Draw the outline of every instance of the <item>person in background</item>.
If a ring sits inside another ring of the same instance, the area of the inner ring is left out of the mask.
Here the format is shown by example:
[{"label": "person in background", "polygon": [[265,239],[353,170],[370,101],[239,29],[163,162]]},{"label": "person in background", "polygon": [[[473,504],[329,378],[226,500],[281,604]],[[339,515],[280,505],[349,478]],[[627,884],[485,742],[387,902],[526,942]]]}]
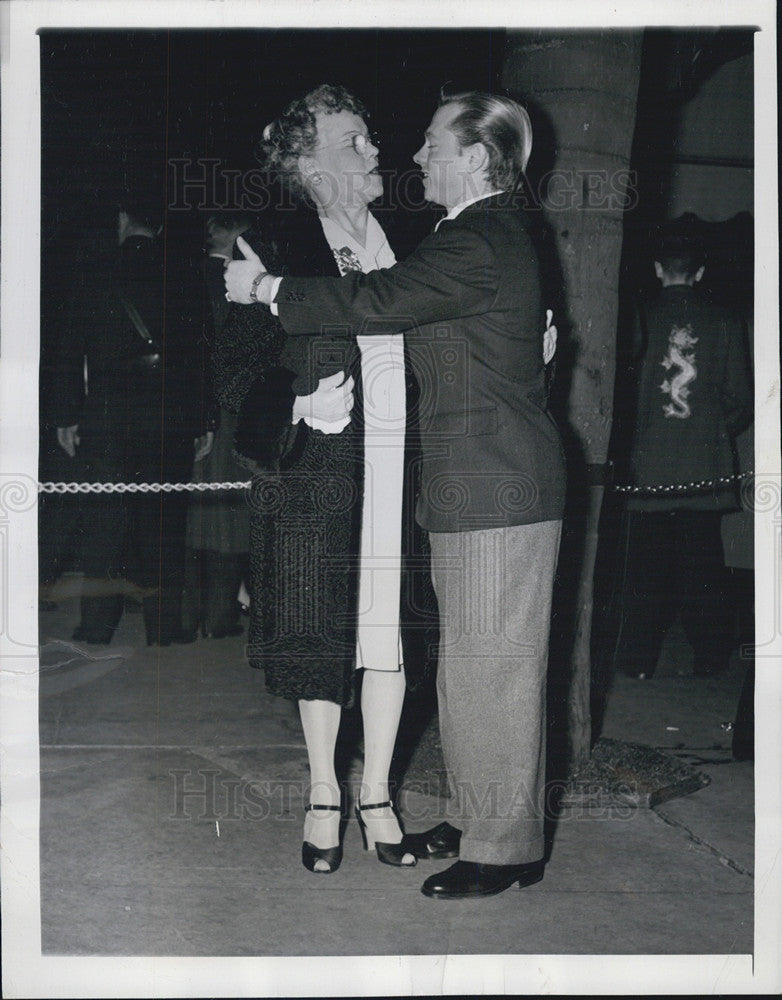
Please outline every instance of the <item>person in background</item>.
[{"label": "person in background", "polygon": [[[188,507],[187,517],[185,581],[182,614],[182,631],[195,638],[200,627],[203,636],[222,638],[241,634],[239,594],[242,581],[249,581],[249,508],[244,491],[195,492]],[[230,308],[224,297],[223,273],[225,263],[232,258],[236,237],[251,228],[253,218],[247,213],[223,211],[210,215],[206,222],[206,240],[204,264],[205,320],[210,350],[221,332]],[[232,448],[237,416],[224,407],[215,408],[213,444],[194,465],[192,478],[193,482],[237,482],[247,479],[247,470],[238,460]]]},{"label": "person in background", "polygon": [[[724,599],[726,581],[720,524],[724,512],[738,509],[736,482],[729,481],[735,472],[734,437],[752,421],[753,403],[742,321],[738,315],[707,300],[696,287],[705,270],[705,247],[686,216],[661,228],[653,266],[661,287],[655,298],[638,306],[633,332],[637,394],[631,461],[633,483],[642,490],[628,499],[619,548],[620,565],[612,615],[615,633],[610,652],[613,666],[631,677],[650,678],[655,670],[663,637],[676,609],[694,653],[693,673],[701,678],[714,675],[726,666],[730,650],[731,621]],[[643,493],[643,487],[707,482],[707,488]]]},{"label": "person in background", "polygon": [[[205,446],[197,393],[192,392],[202,361],[195,355],[190,290],[170,278],[166,295],[160,235],[164,202],[162,191],[143,188],[125,194],[116,216],[116,252],[107,259],[78,271],[74,277],[68,323],[55,350],[50,420],[57,428],[58,443],[73,464],[69,479],[102,483],[183,482],[188,480],[195,450]],[[122,616],[127,576],[141,587],[147,644],[164,646],[182,639],[180,609],[184,566],[186,500],[185,494],[104,492],[84,497],[81,544],[84,587],[80,605],[81,619],[72,638],[91,644],[109,644]]]}]

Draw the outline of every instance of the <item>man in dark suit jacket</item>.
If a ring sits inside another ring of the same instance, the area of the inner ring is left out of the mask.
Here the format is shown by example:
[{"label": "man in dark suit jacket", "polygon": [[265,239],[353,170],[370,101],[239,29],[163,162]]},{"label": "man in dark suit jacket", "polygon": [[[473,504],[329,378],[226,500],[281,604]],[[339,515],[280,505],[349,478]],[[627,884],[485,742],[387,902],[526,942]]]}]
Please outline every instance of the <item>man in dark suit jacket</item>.
[{"label": "man in dark suit jacket", "polygon": [[512,192],[526,165],[531,147],[531,128],[525,110],[508,98],[471,93],[442,99],[415,159],[424,172],[425,197],[449,210],[436,229],[402,264],[366,275],[315,279],[273,278],[255,255],[227,267],[226,284],[231,301],[273,303],[289,336],[340,324],[352,334],[405,332],[412,363],[421,386],[420,415],[423,451],[422,486],[416,518],[430,532],[434,580],[441,616],[438,698],[443,749],[453,792],[449,811],[454,822],[406,839],[419,856],[460,858],[451,868],[426,880],[421,891],[439,899],[492,895],[514,884],[529,885],[543,877],[545,685],[552,586],[560,537],[565,488],[564,458],[557,429],[547,410],[542,351],[543,308],[538,260],[527,219],[513,203]]}]

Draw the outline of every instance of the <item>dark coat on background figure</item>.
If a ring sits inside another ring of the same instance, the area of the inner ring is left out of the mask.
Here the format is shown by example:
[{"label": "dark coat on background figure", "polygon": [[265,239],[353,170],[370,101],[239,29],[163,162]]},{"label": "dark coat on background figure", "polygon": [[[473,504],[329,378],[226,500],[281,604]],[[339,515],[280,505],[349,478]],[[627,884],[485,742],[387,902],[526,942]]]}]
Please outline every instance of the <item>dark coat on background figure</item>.
[{"label": "dark coat on background figure", "polygon": [[[662,288],[654,298],[638,307],[632,336],[637,352],[638,384],[635,431],[631,458],[635,484],[646,486],[721,480],[736,472],[734,438],[752,420],[753,402],[742,320],[736,313],[709,301],[695,288],[688,285],[674,285]],[[683,494],[631,496],[628,509],[646,511],[681,509],[698,510],[728,510],[738,508],[735,486],[717,483],[712,490]]]},{"label": "dark coat on background figure", "polygon": [[[243,493],[233,490],[200,492],[192,495],[188,510],[187,539],[188,548],[213,551],[223,556],[245,555],[249,549],[249,520],[246,499]],[[209,453],[193,465],[193,482],[233,482],[247,480],[246,471],[233,449],[236,416],[212,400],[212,418],[209,425],[214,431],[213,445]],[[230,304],[226,301],[223,277],[224,263],[222,258],[206,257],[203,262],[204,312],[204,324],[210,354],[213,349],[217,334],[230,312]],[[207,381],[212,390],[211,374]]]},{"label": "dark coat on background figure", "polygon": [[[199,303],[187,273],[169,268],[166,277],[160,242],[147,236],[130,236],[115,253],[90,266],[80,267],[74,274],[68,320],[53,351],[52,393],[47,406],[50,423],[58,428],[78,425],[80,438],[71,478],[95,483],[187,482],[190,474],[194,439],[203,432],[202,343]],[[186,493],[107,493],[88,496],[85,501],[82,528],[82,567],[86,577],[112,582],[126,575],[149,591],[144,607],[148,641],[167,641],[179,631],[179,603],[183,576]],[[82,627],[94,641],[108,642],[122,615],[122,598],[113,583],[107,583],[98,597],[86,593],[82,599]]]},{"label": "dark coat on background figure", "polygon": [[[214,355],[215,390],[223,406],[239,412],[235,442],[238,453],[247,459],[255,474],[250,498],[253,601],[248,649],[251,665],[265,669],[267,686],[273,693],[296,699],[321,699],[350,706],[354,691],[361,518],[364,481],[362,397],[358,345],[337,336],[287,339],[281,326],[265,307],[235,306],[218,339]],[[420,477],[420,446],[416,421],[417,383],[408,373],[403,509],[401,593],[400,609],[403,658],[408,689],[419,688],[434,667],[438,638],[437,607],[431,583],[428,539],[413,518]],[[247,238],[273,273],[340,275],[315,212],[303,209],[285,218],[285,237],[274,245],[257,230]],[[340,433],[326,435],[290,418],[295,397],[316,390],[319,380],[341,370],[354,376],[356,401],[349,425]]]},{"label": "dark coat on background figure", "polygon": [[725,565],[720,525],[723,512],[738,508],[735,474],[734,438],[752,419],[752,395],[741,320],[734,312],[709,301],[693,286],[676,284],[665,287],[650,301],[640,305],[633,332],[639,375],[631,463],[635,485],[653,487],[695,484],[689,488],[644,492],[629,497],[620,532],[613,597],[609,614],[612,666],[629,675],[651,677],[656,668],[664,635],[676,611],[693,650],[693,673],[708,677],[727,667],[731,648],[731,612],[727,601]]}]

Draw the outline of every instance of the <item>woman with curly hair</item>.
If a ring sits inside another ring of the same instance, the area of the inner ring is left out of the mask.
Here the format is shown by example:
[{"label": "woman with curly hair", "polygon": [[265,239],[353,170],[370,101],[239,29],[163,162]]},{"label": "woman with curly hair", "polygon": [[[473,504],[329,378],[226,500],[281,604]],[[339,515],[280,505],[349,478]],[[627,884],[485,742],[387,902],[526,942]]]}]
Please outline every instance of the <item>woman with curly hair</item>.
[{"label": "woman with curly hair", "polygon": [[[402,334],[349,340],[340,337],[286,338],[282,328],[264,307],[233,307],[214,352],[217,391],[223,405],[238,412],[235,447],[255,471],[250,500],[253,597],[249,644],[250,663],[264,669],[269,691],[298,701],[310,765],[310,801],[306,808],[302,862],[311,872],[335,872],[341,861],[340,831],[341,795],[335,768],[335,746],[343,708],[353,704],[357,669],[362,669],[361,705],[364,733],[364,772],[356,813],[367,850],[375,848],[380,862],[411,868],[417,861],[407,847],[390,794],[389,771],[406,689],[419,689],[434,666],[438,639],[437,608],[430,577],[428,539],[413,518],[418,473],[417,386],[407,367]],[[291,105],[264,130],[258,158],[287,196],[275,214],[275,241],[256,228],[246,239],[280,273],[334,276],[392,266],[396,257],[369,205],[382,194],[376,138],[367,131],[365,106],[344,88],[322,85]]]}]

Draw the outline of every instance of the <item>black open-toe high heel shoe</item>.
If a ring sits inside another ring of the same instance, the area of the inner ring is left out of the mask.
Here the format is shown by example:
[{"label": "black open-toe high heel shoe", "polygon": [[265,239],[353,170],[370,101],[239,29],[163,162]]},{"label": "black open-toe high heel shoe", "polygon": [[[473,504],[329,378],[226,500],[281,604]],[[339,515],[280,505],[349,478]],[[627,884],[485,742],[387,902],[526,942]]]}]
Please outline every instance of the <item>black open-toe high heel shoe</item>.
[{"label": "black open-toe high heel shoe", "polygon": [[[355,813],[362,835],[365,851],[375,850],[379,861],[385,864],[400,867],[414,867],[417,863],[415,855],[406,845],[406,838],[404,834],[400,843],[389,843],[377,842],[370,837],[367,830],[367,825],[361,813],[365,811],[386,808],[390,808],[399,822],[399,817],[391,801],[386,801],[379,803],[361,805],[357,803],[355,807]],[[411,861],[404,861],[406,855],[412,857]]]},{"label": "black open-toe high heel shoe", "polygon": [[[305,840],[302,845],[302,864],[310,871],[317,874],[330,874],[336,872],[341,863],[343,855],[343,849],[341,844],[328,848],[319,848]],[[305,808],[305,812],[316,810],[323,811],[341,812],[341,807],[334,805],[308,804]],[[329,865],[328,871],[314,867],[317,861],[322,861]]]}]

